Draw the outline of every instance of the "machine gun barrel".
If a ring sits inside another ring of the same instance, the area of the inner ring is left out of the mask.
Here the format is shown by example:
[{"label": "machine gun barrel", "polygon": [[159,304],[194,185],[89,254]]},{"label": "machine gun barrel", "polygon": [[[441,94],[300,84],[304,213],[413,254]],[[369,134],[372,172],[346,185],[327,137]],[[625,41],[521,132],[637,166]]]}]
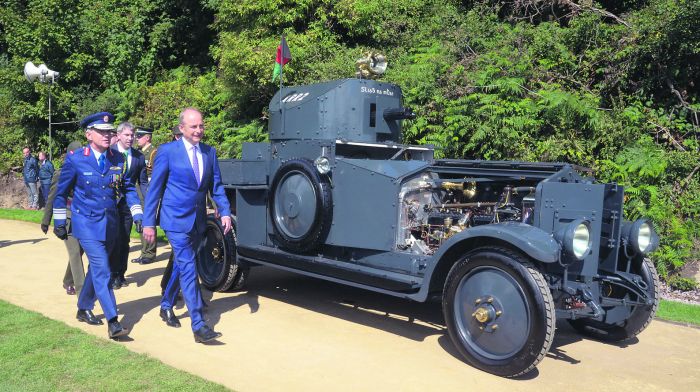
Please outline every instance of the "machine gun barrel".
[{"label": "machine gun barrel", "polygon": [[401,108],[392,108],[384,110],[383,116],[386,121],[409,119],[411,120],[416,118],[416,114],[411,110],[413,109],[406,107]]}]

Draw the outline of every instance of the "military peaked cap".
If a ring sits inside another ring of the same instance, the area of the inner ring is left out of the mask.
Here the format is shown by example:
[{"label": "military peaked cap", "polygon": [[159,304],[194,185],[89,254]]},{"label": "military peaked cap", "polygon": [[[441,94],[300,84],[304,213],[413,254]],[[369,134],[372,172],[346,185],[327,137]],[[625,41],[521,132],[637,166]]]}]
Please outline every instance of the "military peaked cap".
[{"label": "military peaked cap", "polygon": [[100,112],[89,115],[81,120],[80,125],[83,128],[89,129],[106,130],[114,130],[115,128],[113,124],[114,120],[114,116],[108,112]]}]

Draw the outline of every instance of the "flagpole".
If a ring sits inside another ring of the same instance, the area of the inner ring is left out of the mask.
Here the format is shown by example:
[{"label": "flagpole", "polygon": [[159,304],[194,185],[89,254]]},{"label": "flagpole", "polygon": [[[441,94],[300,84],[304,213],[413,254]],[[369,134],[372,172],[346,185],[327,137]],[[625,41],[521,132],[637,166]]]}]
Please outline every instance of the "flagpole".
[{"label": "flagpole", "polygon": [[[284,50],[285,49],[281,48],[280,52],[281,54],[280,71],[279,80],[280,78],[279,96],[279,100],[281,120],[281,134],[284,135],[285,129],[285,121],[283,109],[282,94],[283,96],[283,79],[284,57]],[[284,35],[281,36],[281,42],[285,41],[284,40]]]}]

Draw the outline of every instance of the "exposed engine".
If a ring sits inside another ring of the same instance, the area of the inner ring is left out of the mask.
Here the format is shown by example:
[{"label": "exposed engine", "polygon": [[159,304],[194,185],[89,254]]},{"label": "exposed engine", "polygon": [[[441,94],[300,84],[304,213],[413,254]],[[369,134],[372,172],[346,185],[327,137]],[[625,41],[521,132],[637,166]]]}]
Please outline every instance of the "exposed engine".
[{"label": "exposed engine", "polygon": [[397,245],[399,249],[408,250],[414,253],[430,255],[452,236],[468,228],[475,226],[508,221],[515,221],[532,224],[535,198],[535,183],[531,181],[516,183],[506,182],[502,179],[474,177],[470,178],[449,178],[449,174],[441,174],[427,172],[405,183],[399,195],[400,211]]}]

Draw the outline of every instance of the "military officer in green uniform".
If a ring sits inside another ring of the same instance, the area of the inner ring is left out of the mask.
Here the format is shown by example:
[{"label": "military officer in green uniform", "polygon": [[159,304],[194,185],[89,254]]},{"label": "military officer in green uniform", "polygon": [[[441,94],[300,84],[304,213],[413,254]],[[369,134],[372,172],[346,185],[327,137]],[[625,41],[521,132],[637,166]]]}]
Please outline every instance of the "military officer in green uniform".
[{"label": "military officer in green uniform", "polygon": [[[149,128],[141,127],[136,127],[135,133],[139,149],[145,157],[146,169],[149,181],[151,176],[153,163],[157,149],[151,142],[153,130]],[[143,239],[143,234],[141,234],[142,251],[140,257],[131,260],[133,263],[144,264],[149,264],[155,261],[156,254],[157,242],[149,243]],[[144,203],[146,196],[145,194],[141,194],[141,203]]]},{"label": "military officer in green uniform", "polygon": [[[63,287],[68,295],[76,295],[82,288],[85,277],[84,267],[82,257],[83,251],[77,239],[70,235],[70,209],[66,209],[67,216],[66,223],[66,228],[69,234],[64,242],[69,256],[69,261],[63,281]],[[46,234],[53,215],[53,204],[57,191],[57,183],[60,176],[60,169],[56,169],[53,175],[47,199],[41,224],[42,231]],[[72,154],[76,150],[81,148],[81,142],[74,141],[69,144],[67,150],[67,154]]]}]

